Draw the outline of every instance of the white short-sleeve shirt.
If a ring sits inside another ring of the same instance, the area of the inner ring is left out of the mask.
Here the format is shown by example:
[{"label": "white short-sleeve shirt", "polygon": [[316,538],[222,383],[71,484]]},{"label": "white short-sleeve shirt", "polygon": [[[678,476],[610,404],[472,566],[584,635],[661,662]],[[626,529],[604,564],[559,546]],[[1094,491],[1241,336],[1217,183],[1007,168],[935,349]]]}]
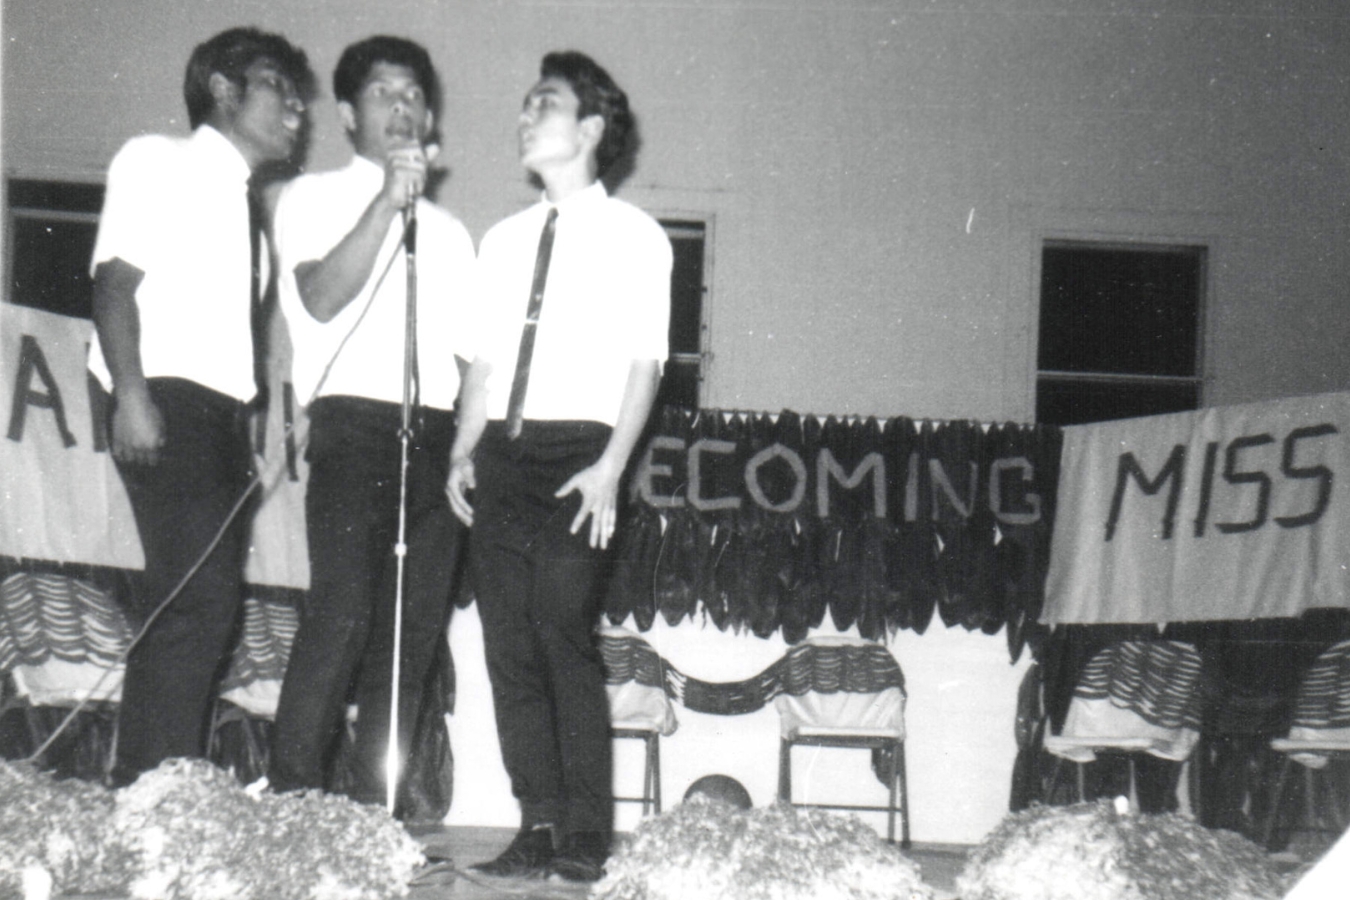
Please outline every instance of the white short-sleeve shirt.
[{"label": "white short-sleeve shirt", "polygon": [[[115,156],[108,171],[106,192],[90,272],[116,257],[145,273],[135,295],[140,325],[140,357],[146,377],[182,377],[246,402],[255,394],[252,358],[251,316],[252,269],[247,192],[250,167],[235,147],[215,129],[201,125],[188,139],[154,135],[132,138]],[[89,369],[109,391],[114,386],[96,333],[90,350]]]},{"label": "white short-sleeve shirt", "polygon": [[[369,279],[355,299],[328,323],[319,322],[305,309],[298,292],[294,269],[301,263],[320,260],[349,233],[383,185],[383,168],[359,155],[341,170],[301,176],[286,187],[278,202],[274,226],[279,268],[279,301],[288,326],[293,347],[292,380],[298,398],[305,404],[320,396],[343,395],[400,403],[403,395],[403,361],[409,277],[406,257],[400,245],[403,228],[401,217],[392,222]],[[464,345],[464,307],[470,301],[474,259],[473,242],[465,227],[445,209],[423,199],[416,206],[415,279],[420,399],[425,406],[451,410],[459,391],[459,373],[454,357],[473,358]]]},{"label": "white short-sleeve shirt", "polygon": [[[559,203],[555,237],[534,347],[524,410],[525,419],[594,421],[615,425],[633,361],[667,360],[672,249],[664,230],[652,217],[629,203],[609,196],[599,182]],[[475,305],[474,353],[493,367],[487,385],[488,419],[505,419],[533,278],[539,238],[551,204],[541,202],[498,223],[483,237],[478,256],[478,301]]]}]

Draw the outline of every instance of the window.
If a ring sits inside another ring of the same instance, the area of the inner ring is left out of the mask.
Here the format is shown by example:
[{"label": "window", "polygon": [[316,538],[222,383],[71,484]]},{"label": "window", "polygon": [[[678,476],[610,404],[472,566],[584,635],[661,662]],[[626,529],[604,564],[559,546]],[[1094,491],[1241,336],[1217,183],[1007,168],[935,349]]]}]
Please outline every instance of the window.
[{"label": "window", "polygon": [[104,191],[103,185],[38,181],[14,179],[7,184],[11,243],[6,249],[8,284],[6,299],[10,302],[68,316],[90,318],[92,305],[92,281],[88,274]]},{"label": "window", "polygon": [[1042,252],[1036,419],[1045,424],[1067,425],[1194,409],[1201,404],[1200,352],[1202,298],[1205,280],[1205,251],[1203,247],[1103,244],[1047,240]]},{"label": "window", "polygon": [[665,219],[660,221],[671,241],[673,252],[673,264],[671,280],[671,312],[669,336],[670,356],[665,369],[655,408],[669,405],[697,409],[701,404],[707,329],[704,306],[706,291],[706,247],[707,225],[704,221]]},{"label": "window", "polygon": [[[13,179],[7,184],[11,244],[7,247],[8,301],[65,315],[90,318],[92,307],[92,280],[87,276],[105,189],[102,185]],[[696,409],[701,405],[706,354],[707,326],[705,309],[708,223],[697,219],[673,218],[660,221],[672,243],[670,351],[656,406],[667,404]]]}]

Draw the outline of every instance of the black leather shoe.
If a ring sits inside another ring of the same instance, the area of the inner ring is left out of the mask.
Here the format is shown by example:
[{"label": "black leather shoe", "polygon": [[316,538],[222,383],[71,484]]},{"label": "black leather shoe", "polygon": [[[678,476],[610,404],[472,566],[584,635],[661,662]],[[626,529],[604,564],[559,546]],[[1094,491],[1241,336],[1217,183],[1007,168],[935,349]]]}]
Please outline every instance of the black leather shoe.
[{"label": "black leather shoe", "polygon": [[603,877],[605,864],[609,855],[609,840],[597,832],[578,832],[567,836],[560,851],[549,866],[549,879],[585,883],[598,881]]},{"label": "black leather shoe", "polygon": [[553,831],[552,826],[538,826],[531,829],[521,829],[503,852],[493,860],[471,866],[471,870],[490,876],[515,878],[542,877],[555,857]]}]

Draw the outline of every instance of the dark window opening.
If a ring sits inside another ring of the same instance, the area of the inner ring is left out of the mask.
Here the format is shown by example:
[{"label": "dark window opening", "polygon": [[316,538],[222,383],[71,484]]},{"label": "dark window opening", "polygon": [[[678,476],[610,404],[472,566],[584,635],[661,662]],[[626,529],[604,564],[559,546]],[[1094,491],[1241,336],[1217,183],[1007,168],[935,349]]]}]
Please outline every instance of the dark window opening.
[{"label": "dark window opening", "polygon": [[92,306],[92,280],[88,274],[104,192],[102,185],[12,179],[7,184],[9,228],[7,301],[67,316],[90,318]]},{"label": "dark window opening", "polygon": [[1205,248],[1184,246],[1130,246],[1052,241],[1045,244],[1042,255],[1036,420],[1045,424],[1068,425],[1195,409],[1201,404],[1200,350],[1205,264]]},{"label": "dark window opening", "polygon": [[697,409],[701,403],[706,329],[704,301],[706,293],[706,245],[707,227],[705,222],[688,220],[661,220],[674,249],[671,281],[671,310],[669,336],[669,354],[656,403],[657,408],[668,405]]}]

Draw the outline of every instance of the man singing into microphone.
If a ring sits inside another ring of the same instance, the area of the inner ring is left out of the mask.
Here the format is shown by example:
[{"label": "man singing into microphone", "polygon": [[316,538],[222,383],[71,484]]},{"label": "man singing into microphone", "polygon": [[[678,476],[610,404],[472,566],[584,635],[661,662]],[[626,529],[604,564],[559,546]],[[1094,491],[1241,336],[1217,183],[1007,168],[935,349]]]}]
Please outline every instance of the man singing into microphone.
[{"label": "man singing into microphone", "polygon": [[[357,684],[356,772],[350,795],[366,803],[384,802],[400,506],[401,427],[406,352],[411,353],[412,422],[407,477],[401,668],[398,688],[399,760],[405,759],[424,680],[448,621],[451,583],[461,532],[444,496],[459,380],[455,345],[474,259],[473,243],[465,227],[447,211],[422,197],[439,101],[438,79],[425,48],[402,38],[375,36],[345,48],[333,76],[338,113],[356,153],[345,169],[297,178],[280,197],[276,217],[280,302],[293,344],[293,383],[310,419],[306,508],[311,585],[291,652],[273,732],[269,779],[274,790],[323,787],[354,676]],[[404,346],[409,287],[414,287],[416,343]],[[416,275],[408,264],[407,244],[413,245]]]}]

